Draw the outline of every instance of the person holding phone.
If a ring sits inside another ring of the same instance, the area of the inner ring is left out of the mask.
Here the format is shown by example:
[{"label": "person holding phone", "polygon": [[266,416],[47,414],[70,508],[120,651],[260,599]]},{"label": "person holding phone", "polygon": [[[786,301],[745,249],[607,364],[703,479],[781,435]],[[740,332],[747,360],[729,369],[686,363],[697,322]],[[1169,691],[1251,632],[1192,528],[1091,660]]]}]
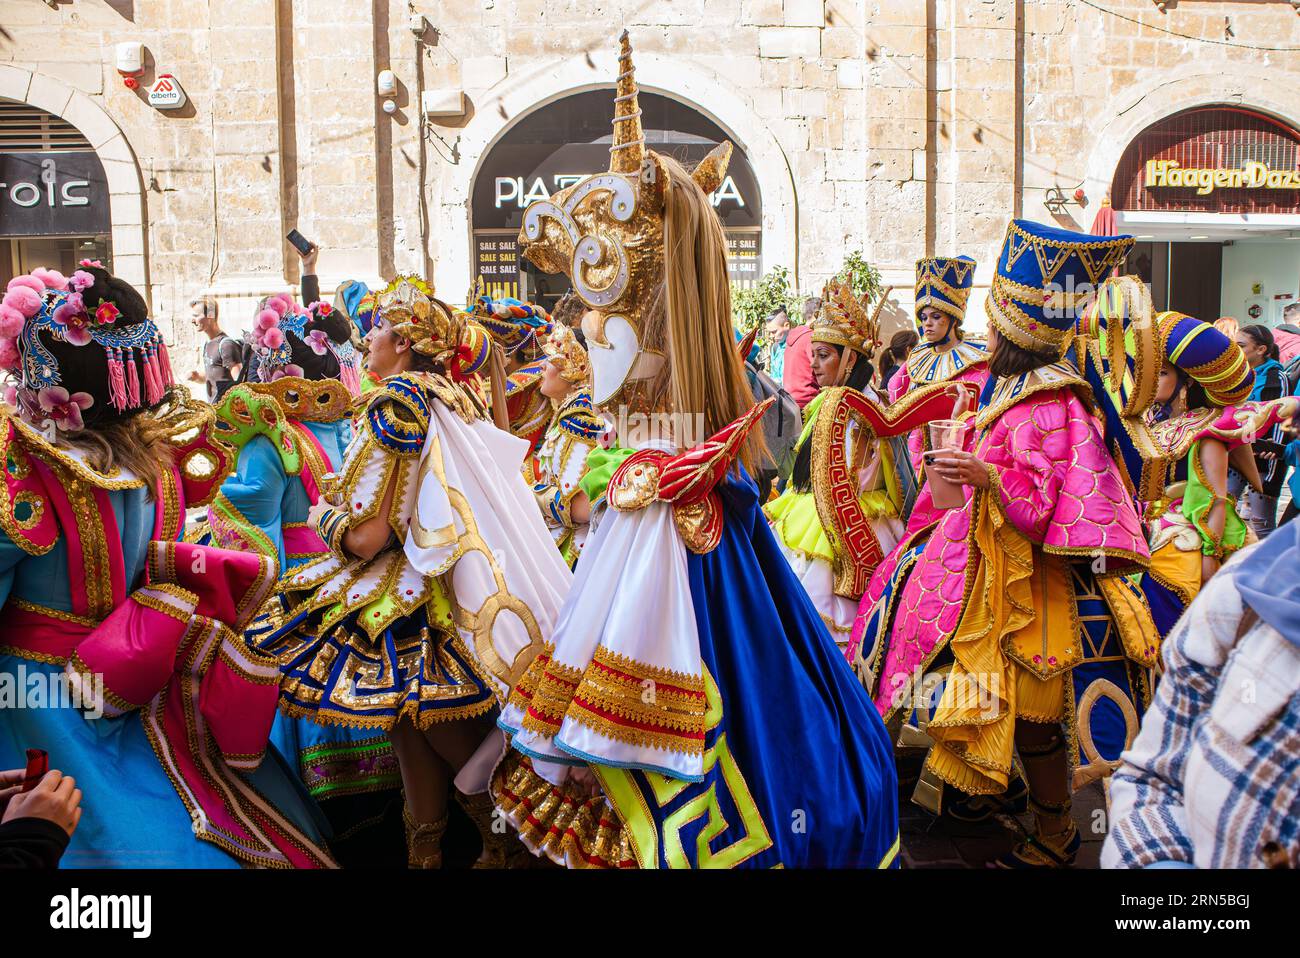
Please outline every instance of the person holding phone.
[{"label": "person holding phone", "polygon": [[301,302],[309,304],[320,300],[320,286],[316,270],[320,249],[319,245],[308,240],[295,228],[288,233],[287,239],[301,260],[301,275],[300,280]]}]

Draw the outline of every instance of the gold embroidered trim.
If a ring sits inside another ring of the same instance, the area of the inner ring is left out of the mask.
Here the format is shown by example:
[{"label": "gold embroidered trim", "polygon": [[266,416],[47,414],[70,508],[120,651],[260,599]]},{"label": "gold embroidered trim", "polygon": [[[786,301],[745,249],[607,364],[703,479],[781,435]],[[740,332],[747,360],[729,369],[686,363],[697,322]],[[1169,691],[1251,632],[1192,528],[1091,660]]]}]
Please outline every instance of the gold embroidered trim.
[{"label": "gold embroidered trim", "polygon": [[83,626],[94,627],[100,624],[100,620],[93,619],[89,617],[81,616],[48,607],[17,597],[11,597],[9,603],[22,610],[35,613],[59,620]]}]

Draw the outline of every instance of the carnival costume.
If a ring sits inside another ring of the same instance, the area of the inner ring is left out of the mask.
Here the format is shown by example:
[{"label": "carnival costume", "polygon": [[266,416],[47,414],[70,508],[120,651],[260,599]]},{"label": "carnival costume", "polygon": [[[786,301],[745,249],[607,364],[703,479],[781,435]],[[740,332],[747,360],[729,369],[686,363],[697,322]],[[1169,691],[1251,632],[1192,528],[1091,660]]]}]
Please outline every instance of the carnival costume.
[{"label": "carnival costume", "polygon": [[587,470],[587,459],[606,429],[605,423],[593,411],[589,390],[590,366],[586,352],[569,327],[552,325],[544,334],[541,344],[548,362],[555,367],[560,378],[572,388],[562,401],[547,400],[553,411],[544,435],[524,464],[523,473],[538,503],[544,520],[566,562],[572,567],[577,561],[588,535],[588,523],[575,521],[572,511],[573,499],[582,492],[581,481]]},{"label": "carnival costume", "polygon": [[545,358],[542,354],[541,339],[549,323],[547,314],[541,307],[512,298],[494,300],[481,292],[482,282],[480,278],[479,289],[471,296],[472,302],[469,312],[473,319],[487,331],[504,356],[516,358],[520,365],[506,376],[506,401],[511,433],[529,442],[530,455],[535,452],[551,420],[553,411],[550,403],[539,389]]},{"label": "carnival costume", "polygon": [[[235,471],[224,483],[208,511],[211,541],[218,546],[277,558],[283,577],[331,551],[308,521],[310,508],[331,485],[351,436],[352,401],[361,388],[357,351],[349,340],[352,324],[323,302],[300,310],[287,296],[271,297],[258,317],[252,336],[256,381],[241,383],[225,393],[218,407],[218,436],[238,452]],[[307,719],[278,715],[271,740],[286,760],[295,765],[312,795],[319,799],[397,788],[401,781],[390,743],[384,735],[358,728],[324,727]],[[321,378],[331,365],[338,365],[338,378]],[[262,636],[253,630],[248,639],[256,644]],[[316,374],[308,379],[303,363]],[[271,601],[283,605],[283,594]]]},{"label": "carnival costume", "polygon": [[[1253,437],[1265,435],[1279,423],[1289,421],[1300,407],[1300,399],[1289,397],[1268,401],[1248,401],[1255,377],[1240,347],[1213,326],[1173,311],[1151,316],[1158,329],[1160,361],[1170,363],[1203,389],[1210,407],[1173,411],[1172,404],[1150,410],[1146,418],[1160,459],[1152,464],[1160,470],[1157,495],[1149,495],[1147,513],[1152,561],[1141,582],[1161,638],[1167,635],[1202,586],[1202,557],[1211,557],[1223,563],[1249,542],[1249,529],[1237,512],[1234,496],[1216,496],[1201,457],[1207,440],[1224,445],[1232,463],[1248,476],[1255,472],[1249,446]],[[1216,503],[1223,503],[1224,532],[1217,536],[1207,522]]]},{"label": "carnival costume", "polygon": [[[780,497],[762,507],[779,545],[838,646],[846,647],[861,596],[879,561],[894,548],[905,529],[900,517],[902,485],[887,438],[915,430],[918,423],[951,415],[954,400],[941,386],[918,390],[896,409],[882,409],[881,397],[868,384],[863,392],[839,385],[825,389],[804,409],[805,423],[795,451],[810,442],[810,488],[798,489],[792,480]],[[822,310],[811,325],[811,341],[841,346],[845,351],[841,369],[847,368],[850,349],[866,364],[878,342],[878,306],[874,314],[856,297],[848,281],[833,280],[824,288]],[[858,482],[865,463],[867,472],[865,485]]]},{"label": "carnival costume", "polygon": [[[279,656],[282,673],[281,710],[322,724],[388,731],[404,716],[417,727],[488,714],[507,696],[551,635],[570,577],[519,471],[526,444],[493,425],[477,393],[465,384],[488,361],[488,333],[434,298],[431,288],[417,280],[402,277],[377,296],[384,319],[421,354],[441,363],[448,373],[414,372],[388,377],[370,394],[344,461],[336,502],[318,518],[317,529],[331,553],[297,570],[282,582],[293,606],[281,621],[271,621],[261,647]],[[373,559],[355,558],[341,544],[349,527],[379,515],[388,488],[394,490],[386,517],[393,538]],[[482,759],[458,775],[457,786],[470,797],[486,794],[488,775],[505,748],[496,731],[481,747]],[[493,839],[488,804],[476,820],[487,846]]]},{"label": "carnival costume", "polygon": [[1150,557],[1133,501],[1093,414],[1093,391],[1065,351],[1075,332],[1078,284],[1095,284],[1123,259],[1133,240],[1128,237],[1088,237],[1018,219],[1010,224],[986,308],[1000,335],[1023,348],[1061,360],[1016,376],[988,380],[975,417],[975,454],[988,466],[990,487],[970,490],[964,507],[946,511],[910,573],[898,581],[883,563],[863,605],[870,602],[850,652],[873,664],[876,706],[888,719],[918,691],[917,680],[949,645],[955,662],[927,727],[935,745],[927,760],[927,772],[969,794],[1000,794],[1012,773],[1015,720],[1065,724],[1069,754],[1076,769],[1113,762],[1136,731],[1137,719],[1149,696],[1149,676],[1155,659],[1149,610],[1125,573],[1143,568]]},{"label": "carnival costume", "polygon": [[[979,394],[988,380],[987,353],[983,346],[967,340],[960,329],[973,283],[976,264],[969,256],[959,256],[954,258],[933,257],[917,260],[914,317],[919,332],[921,328],[921,311],[928,307],[941,311],[954,320],[947,337],[955,342],[946,349],[947,342],[931,343],[922,338],[887,387],[890,402],[896,402],[916,388],[944,383],[969,383]],[[934,506],[924,475],[922,455],[931,446],[927,431],[923,426],[907,434],[907,446],[919,490],[906,515],[907,534],[914,539],[906,548],[913,548],[922,542],[914,534],[933,526],[943,513]]]},{"label": "carnival costume", "polygon": [[[276,559],[178,542],[188,507],[207,503],[230,468],[230,453],[212,436],[212,409],[192,403],[174,386],[165,346],[140,294],[88,260],[69,279],[47,269],[12,280],[0,311],[0,360],[16,379],[0,423],[5,473],[0,504],[0,681],[24,690],[38,683],[52,691],[40,707],[6,708],[0,727],[0,767],[20,766],[27,747],[47,750],[52,766],[75,778],[87,798],[64,864],[100,867],[318,867],[333,864],[319,843],[309,798],[268,746],[278,675],[274,661],[248,650],[242,628],[276,584]],[[87,450],[101,428],[130,425],[165,452],[156,489],[119,464],[103,468]]]},{"label": "carnival costume", "polygon": [[[494,778],[499,805],[531,847],[571,866],[708,867],[889,866],[898,851],[895,780],[884,731],[761,517],[755,485],[735,457],[767,407],[764,403],[685,453],[663,438],[628,451],[608,484],[609,509],[589,538],[552,642],[519,683],[499,721],[520,754]],[[597,407],[626,403],[638,414],[667,414],[655,383],[670,382],[701,358],[682,354],[650,312],[653,294],[673,268],[664,243],[670,201],[704,205],[723,175],[731,147],[724,142],[686,176],[644,146],[629,39],[622,35],[610,168],[528,208],[520,237],[525,255],[546,271],[567,273],[591,314],[587,338]],[[600,783],[599,797],[576,800],[568,767],[588,766]],[[698,330],[736,362],[728,316],[705,314],[719,329]],[[718,223],[703,221],[694,240],[726,255]]]}]

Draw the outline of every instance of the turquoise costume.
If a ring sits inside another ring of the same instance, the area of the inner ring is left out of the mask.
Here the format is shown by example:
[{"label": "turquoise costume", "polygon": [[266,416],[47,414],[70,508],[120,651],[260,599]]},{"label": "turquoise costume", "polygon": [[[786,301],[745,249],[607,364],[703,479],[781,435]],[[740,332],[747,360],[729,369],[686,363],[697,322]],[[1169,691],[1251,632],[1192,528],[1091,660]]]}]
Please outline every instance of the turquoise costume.
[{"label": "turquoise costume", "polygon": [[[235,471],[224,483],[210,511],[210,526],[215,544],[254,551],[277,558],[282,578],[330,551],[307,521],[312,502],[331,481],[331,472],[341,466],[352,432],[350,414],[351,397],[339,382],[332,380],[310,382],[294,377],[282,377],[271,383],[243,384],[228,392],[220,407],[223,436],[240,450]],[[304,718],[278,714],[270,740],[297,771],[314,798],[320,799],[399,788],[402,782],[388,737],[373,730],[321,725]],[[250,643],[257,644],[263,637],[260,627],[249,632]]]}]

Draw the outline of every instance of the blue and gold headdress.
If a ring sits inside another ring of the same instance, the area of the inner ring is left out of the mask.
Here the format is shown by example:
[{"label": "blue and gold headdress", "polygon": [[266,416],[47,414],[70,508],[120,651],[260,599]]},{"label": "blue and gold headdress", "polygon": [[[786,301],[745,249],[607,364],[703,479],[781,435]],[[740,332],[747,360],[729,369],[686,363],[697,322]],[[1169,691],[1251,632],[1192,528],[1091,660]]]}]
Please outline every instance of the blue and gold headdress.
[{"label": "blue and gold headdress", "polygon": [[1023,220],[1010,222],[986,304],[987,316],[999,332],[1020,347],[1034,352],[1061,356],[1072,337],[1081,310],[1110,271],[1122,264],[1135,240],[1130,236],[1095,237]]},{"label": "blue and gold headdress", "polygon": [[964,318],[968,298],[973,285],[976,262],[970,257],[963,255],[954,258],[940,257],[929,257],[918,260],[916,266],[916,276],[914,316],[919,327],[921,310],[929,306],[952,316],[959,325]]}]

